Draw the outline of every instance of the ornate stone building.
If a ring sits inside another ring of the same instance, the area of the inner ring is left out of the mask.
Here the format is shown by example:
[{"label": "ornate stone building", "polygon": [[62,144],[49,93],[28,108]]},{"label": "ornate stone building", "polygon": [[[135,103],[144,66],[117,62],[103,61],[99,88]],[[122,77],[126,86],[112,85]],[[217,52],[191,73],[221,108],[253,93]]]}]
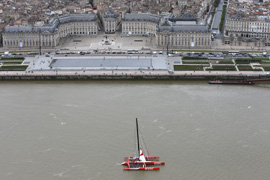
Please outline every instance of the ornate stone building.
[{"label": "ornate stone building", "polygon": [[98,20],[96,15],[90,14],[73,14],[71,15],[63,16],[56,18],[51,19],[46,25],[40,26],[8,26],[4,29],[3,36],[3,46],[6,48],[21,48],[26,47],[37,48],[40,46],[44,48],[49,47],[54,47],[58,45],[60,38],[62,38],[73,35],[94,35],[98,34]]},{"label": "ornate stone building", "polygon": [[112,11],[108,11],[103,13],[105,14],[102,16],[102,22],[105,33],[114,33],[119,29],[120,23],[120,16],[114,12]]},{"label": "ornate stone building", "polygon": [[225,34],[229,36],[238,36],[252,38],[269,38],[270,36],[270,23],[269,19],[260,20],[255,20],[235,19],[229,19],[229,17],[226,21],[225,26]]},{"label": "ornate stone building", "polygon": [[127,35],[155,35],[159,22],[161,18],[160,16],[152,14],[148,14],[144,13],[138,14],[133,13],[131,14],[126,14],[124,18],[122,20],[122,34]]},{"label": "ornate stone building", "polygon": [[260,1],[260,3],[257,1],[249,1],[231,0],[229,3],[227,12],[226,16],[225,27],[224,31],[226,36],[230,36],[230,39],[236,39],[240,42],[241,41],[261,41],[263,46],[269,46],[270,38],[270,30],[269,1]]},{"label": "ornate stone building", "polygon": [[211,32],[208,27],[208,25],[201,25],[196,18],[177,18],[179,19],[173,18],[163,18],[157,31],[156,40],[157,45],[164,48],[168,46],[171,48],[173,47],[178,48],[188,48],[192,49],[201,48],[199,49],[206,48],[210,48],[211,46]]}]

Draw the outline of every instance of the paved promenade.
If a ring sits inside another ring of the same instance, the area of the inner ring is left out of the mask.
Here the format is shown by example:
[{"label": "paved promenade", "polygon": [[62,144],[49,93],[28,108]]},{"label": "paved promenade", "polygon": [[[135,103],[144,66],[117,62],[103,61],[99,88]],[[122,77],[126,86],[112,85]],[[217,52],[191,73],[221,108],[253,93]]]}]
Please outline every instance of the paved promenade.
[{"label": "paved promenade", "polygon": [[138,79],[142,80],[147,79],[182,80],[199,80],[222,79],[248,79],[269,78],[269,72],[257,71],[182,71],[173,71],[173,66],[175,62],[180,63],[181,59],[180,57],[168,57],[164,55],[156,56],[136,56],[138,55],[130,56],[79,56],[81,55],[67,57],[63,56],[45,56],[27,57],[23,63],[29,65],[26,71],[0,71],[0,79],[3,80],[45,80],[54,80],[61,79],[65,80],[72,79]]}]

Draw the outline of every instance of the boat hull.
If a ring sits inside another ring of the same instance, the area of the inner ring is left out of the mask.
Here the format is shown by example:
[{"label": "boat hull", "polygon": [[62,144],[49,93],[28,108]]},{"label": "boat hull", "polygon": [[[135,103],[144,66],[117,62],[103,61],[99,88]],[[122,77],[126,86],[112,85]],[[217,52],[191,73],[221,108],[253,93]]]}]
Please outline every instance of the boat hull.
[{"label": "boat hull", "polygon": [[135,164],[140,165],[165,165],[165,162],[150,161],[143,162],[141,161],[127,161],[121,164],[123,165],[127,165],[132,164],[137,165]]},{"label": "boat hull", "polygon": [[254,85],[255,83],[251,81],[221,81],[217,80],[219,81],[208,81],[208,84],[222,84],[237,85]]},{"label": "boat hull", "polygon": [[160,170],[160,168],[156,167],[136,167],[132,168],[123,168],[123,170],[134,171],[151,171]]}]

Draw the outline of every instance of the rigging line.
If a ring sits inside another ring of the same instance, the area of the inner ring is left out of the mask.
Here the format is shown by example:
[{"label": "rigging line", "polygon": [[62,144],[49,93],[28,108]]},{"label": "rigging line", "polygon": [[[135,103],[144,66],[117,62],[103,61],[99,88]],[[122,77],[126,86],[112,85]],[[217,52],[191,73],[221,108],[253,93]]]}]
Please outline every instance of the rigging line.
[{"label": "rigging line", "polygon": [[[149,152],[146,145],[145,141],[142,135],[141,136],[141,138],[143,142],[143,144],[147,152],[148,157],[149,156]],[[139,133],[141,134],[141,132]]]}]

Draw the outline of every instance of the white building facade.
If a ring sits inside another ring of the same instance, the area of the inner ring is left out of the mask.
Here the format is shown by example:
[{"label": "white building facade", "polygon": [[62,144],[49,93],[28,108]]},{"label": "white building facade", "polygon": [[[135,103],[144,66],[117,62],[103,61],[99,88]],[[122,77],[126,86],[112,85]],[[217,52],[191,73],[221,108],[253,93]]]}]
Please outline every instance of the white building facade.
[{"label": "white building facade", "polygon": [[110,33],[114,34],[119,28],[120,24],[120,19],[119,15],[118,15],[114,12],[110,11],[106,11],[108,12],[105,12],[102,18],[102,22],[105,33],[112,34]]},{"label": "white building facade", "polygon": [[225,25],[225,34],[229,36],[238,36],[252,38],[270,38],[270,20],[256,21],[236,19],[227,19]]},{"label": "white building facade", "polygon": [[126,15],[122,20],[122,34],[125,35],[151,35],[155,36],[159,22],[161,18],[160,16],[152,14],[148,14],[144,13],[138,14],[133,13],[131,14],[126,14]]},{"label": "white building facade", "polygon": [[51,19],[48,24],[40,27],[36,26],[8,26],[4,29],[3,36],[3,47],[8,48],[21,48],[25,47],[32,48],[37,48],[40,46],[44,48],[48,47],[48,48],[57,46],[59,42],[60,38],[64,38],[68,36],[75,35],[94,35],[98,34],[98,24],[96,15],[90,14],[72,14],[74,15],[69,15]]},{"label": "white building facade", "polygon": [[[171,48],[173,47],[178,48],[185,48],[194,49],[198,48],[201,49],[210,48],[211,46],[211,31],[210,31],[208,26],[206,25],[199,25],[195,24],[191,25],[192,24],[190,21],[178,19],[167,19],[159,26],[156,37],[156,42],[159,47],[163,47],[164,48],[168,46]],[[181,23],[177,23],[177,21],[182,21]],[[187,24],[183,23],[186,22]],[[192,21],[195,19],[191,20]]]}]

